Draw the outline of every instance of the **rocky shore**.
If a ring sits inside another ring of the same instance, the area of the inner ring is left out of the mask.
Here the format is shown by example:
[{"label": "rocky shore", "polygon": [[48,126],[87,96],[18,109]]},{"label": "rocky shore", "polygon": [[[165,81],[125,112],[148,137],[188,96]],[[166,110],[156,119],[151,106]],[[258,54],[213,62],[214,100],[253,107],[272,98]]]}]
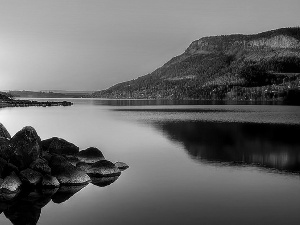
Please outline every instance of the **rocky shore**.
[{"label": "rocky shore", "polygon": [[10,97],[3,94],[0,94],[0,107],[20,107],[39,106],[43,107],[54,106],[70,106],[74,104],[72,102],[64,101],[57,101],[59,102],[53,101],[38,101],[26,100],[22,100],[14,99]]},{"label": "rocky shore", "polygon": [[[24,224],[17,222],[24,221],[32,222],[29,224],[36,224],[40,215],[41,209],[51,200],[56,203],[64,202],[77,192],[90,183],[102,187],[110,184],[117,180],[123,170],[129,167],[127,164],[120,162],[113,163],[106,159],[100,150],[94,147],[79,151],[79,147],[61,138],[55,137],[45,140],[41,140],[34,128],[29,126],[23,128],[12,137],[4,126],[0,122],[0,215],[2,212],[15,224]],[[25,213],[32,208],[38,211],[34,216],[35,212]]]}]

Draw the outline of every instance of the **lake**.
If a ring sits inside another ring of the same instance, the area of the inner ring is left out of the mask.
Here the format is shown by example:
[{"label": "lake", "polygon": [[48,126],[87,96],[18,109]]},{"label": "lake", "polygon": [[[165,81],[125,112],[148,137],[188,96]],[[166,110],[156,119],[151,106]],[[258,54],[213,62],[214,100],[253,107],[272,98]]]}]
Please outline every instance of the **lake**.
[{"label": "lake", "polygon": [[29,125],[34,127],[42,139],[58,136],[65,139],[84,149],[88,147],[98,147],[109,161],[125,161],[130,167],[116,179],[104,180],[97,185],[91,183],[84,187],[64,188],[57,190],[43,198],[37,193],[29,193],[20,200],[9,205],[0,202],[0,224],[26,224],[18,221],[38,221],[38,224],[104,224],[108,225],[141,224],[203,224],[207,225],[222,224],[299,224],[300,220],[300,110],[300,106],[252,105],[199,105],[182,102],[169,104],[163,101],[131,101],[88,99],[71,99],[75,104],[70,107],[51,107],[5,108],[0,109],[0,121],[12,135],[25,126]]}]

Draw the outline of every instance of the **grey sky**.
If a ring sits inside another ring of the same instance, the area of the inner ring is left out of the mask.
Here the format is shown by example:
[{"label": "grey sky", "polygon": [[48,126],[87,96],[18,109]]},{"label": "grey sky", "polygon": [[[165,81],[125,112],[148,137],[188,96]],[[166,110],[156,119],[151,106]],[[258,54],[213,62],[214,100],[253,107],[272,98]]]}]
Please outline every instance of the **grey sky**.
[{"label": "grey sky", "polygon": [[182,53],[193,40],[206,36],[236,33],[256,33],[276,28],[300,25],[300,0],[294,0],[147,0],[26,0],[0,0],[0,90],[47,90],[51,89],[86,90],[100,90],[117,83],[144,75],[159,67],[172,57]]}]

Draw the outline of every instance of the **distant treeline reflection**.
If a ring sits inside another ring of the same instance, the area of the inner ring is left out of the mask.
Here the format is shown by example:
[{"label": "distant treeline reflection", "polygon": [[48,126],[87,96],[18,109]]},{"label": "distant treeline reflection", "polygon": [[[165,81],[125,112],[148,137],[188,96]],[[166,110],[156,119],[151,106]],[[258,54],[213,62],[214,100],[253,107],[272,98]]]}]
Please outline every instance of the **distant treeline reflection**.
[{"label": "distant treeline reflection", "polygon": [[300,130],[300,126],[285,125],[267,124],[228,123],[200,122],[189,122],[184,121],[176,123],[166,122],[154,124],[158,129],[162,130],[165,135],[172,140],[180,142],[184,145],[185,149],[191,157],[201,162],[214,163],[219,163],[220,165],[241,166],[253,165],[263,168],[273,169],[278,172],[295,173],[300,174],[300,141],[299,136]]},{"label": "distant treeline reflection", "polygon": [[101,99],[100,102],[99,99],[98,99],[93,101],[94,106],[95,105],[99,105],[118,106],[134,106],[167,105],[284,105],[284,103],[283,102],[269,101],[260,101],[256,102],[250,101],[241,101],[243,100],[238,101],[226,100],[187,100],[189,99],[183,100],[161,99]]}]

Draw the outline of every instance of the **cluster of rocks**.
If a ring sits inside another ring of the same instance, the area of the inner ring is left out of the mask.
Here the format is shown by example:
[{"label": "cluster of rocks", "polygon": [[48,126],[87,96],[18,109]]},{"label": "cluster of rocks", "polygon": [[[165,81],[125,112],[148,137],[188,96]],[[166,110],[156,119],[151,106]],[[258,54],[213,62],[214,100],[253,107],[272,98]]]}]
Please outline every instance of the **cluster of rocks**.
[{"label": "cluster of rocks", "polygon": [[115,181],[124,169],[129,168],[126,164],[121,162],[113,163],[105,159],[101,151],[96,148],[89,148],[85,150],[79,151],[79,147],[63,139],[55,137],[45,140],[41,140],[35,129],[29,126],[24,128],[11,137],[6,128],[0,122],[0,199],[10,199],[16,197],[22,190],[30,188],[38,189],[36,188],[48,189],[69,186],[85,185],[91,182],[99,186],[105,186]]}]

